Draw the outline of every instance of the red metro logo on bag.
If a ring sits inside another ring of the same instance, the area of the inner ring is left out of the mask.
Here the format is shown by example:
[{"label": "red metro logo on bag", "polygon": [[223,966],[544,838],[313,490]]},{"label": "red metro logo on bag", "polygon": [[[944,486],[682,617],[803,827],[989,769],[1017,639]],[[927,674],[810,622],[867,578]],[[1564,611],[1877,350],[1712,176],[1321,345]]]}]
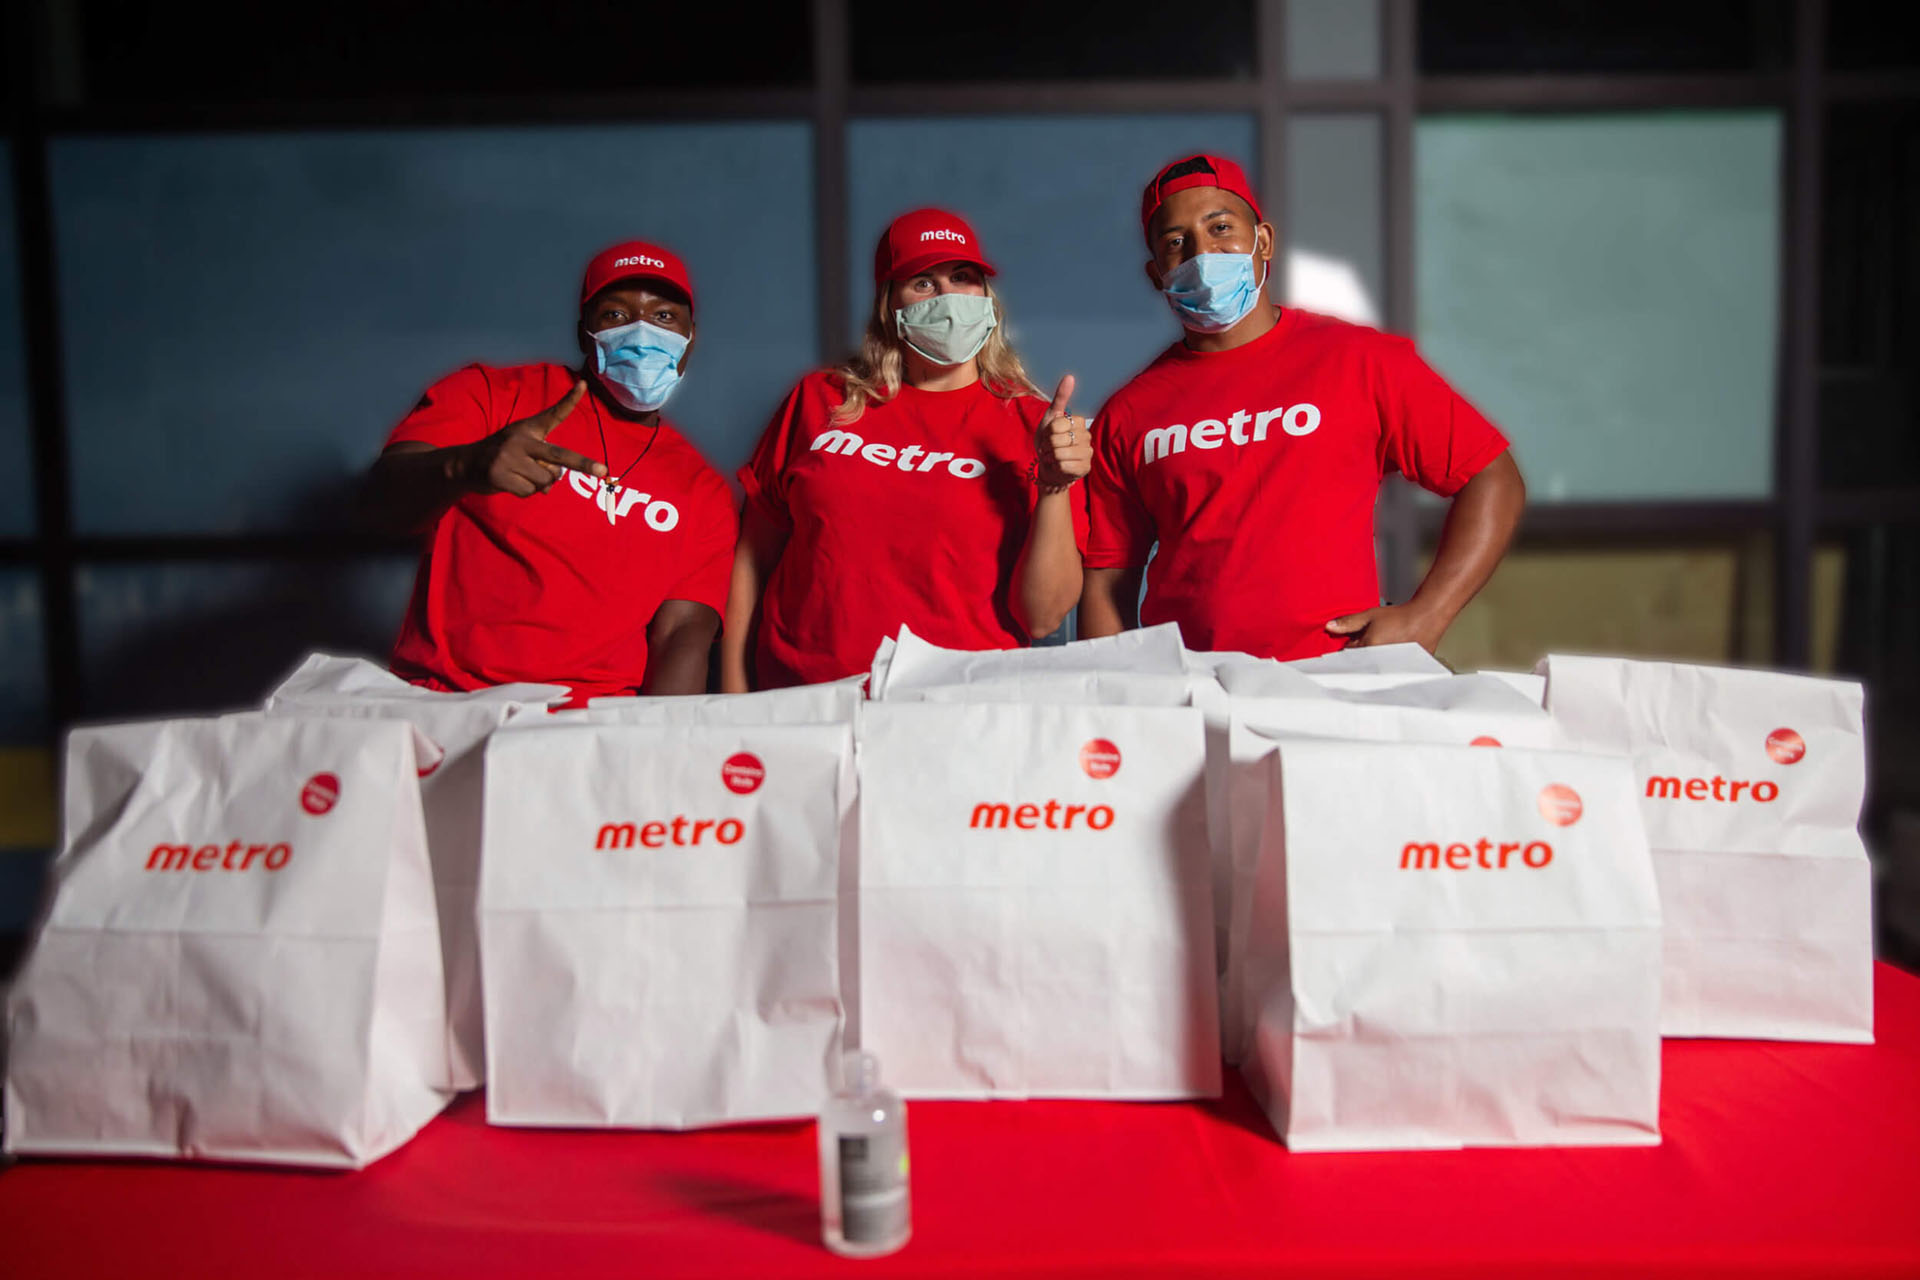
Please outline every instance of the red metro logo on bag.
[{"label": "red metro logo on bag", "polygon": [[1792,728],[1776,728],[1766,739],[1765,745],[1768,756],[1780,765],[1791,765],[1800,761],[1806,754],[1806,745],[1802,736]]},{"label": "red metro logo on bag", "polygon": [[1550,784],[1541,791],[1536,802],[1541,816],[1555,826],[1569,826],[1578,821],[1584,811],[1582,799],[1572,788],[1561,784]]},{"label": "red metro logo on bag", "polygon": [[765,768],[761,760],[750,752],[739,752],[729,757],[722,765],[721,775],[723,784],[732,792],[743,795],[756,791],[765,780]]},{"label": "red metro logo on bag", "polygon": [[328,772],[314,774],[303,786],[300,795],[300,805],[308,815],[321,816],[329,812],[337,803],[340,793],[340,781],[335,774]]},{"label": "red metro logo on bag", "polygon": [[1122,760],[1120,749],[1112,741],[1104,738],[1095,738],[1084,744],[1079,753],[1080,766],[1089,777],[1099,780],[1111,778],[1119,771]]}]

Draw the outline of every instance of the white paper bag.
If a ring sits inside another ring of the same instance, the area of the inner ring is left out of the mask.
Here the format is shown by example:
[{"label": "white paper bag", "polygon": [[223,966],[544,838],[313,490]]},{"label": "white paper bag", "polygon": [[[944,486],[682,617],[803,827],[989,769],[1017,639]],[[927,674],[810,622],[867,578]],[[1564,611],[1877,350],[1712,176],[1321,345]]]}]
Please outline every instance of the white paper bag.
[{"label": "white paper bag", "polygon": [[363,659],[317,653],[309,656],[266,700],[269,712],[402,720],[415,726],[446,754],[441,764],[424,772],[419,781],[431,856],[447,987],[450,1089],[468,1090],[483,1082],[484,1055],[477,922],[484,741],[499,728],[519,720],[546,718],[548,705],[567,700],[570,692],[561,685],[516,684],[458,693],[419,688]]},{"label": "white paper bag", "polygon": [[850,732],[846,726],[577,725],[504,730],[489,742],[481,940],[486,990],[489,1120],[499,1124],[684,1128],[723,1122],[799,1117],[817,1112],[841,1043],[837,913]]},{"label": "white paper bag", "polygon": [[443,1107],[449,1070],[440,948],[419,792],[417,734],[403,724],[251,715],[76,729],[67,740],[67,828],[49,914],[7,1000],[6,1148],[15,1153],[143,1155],[359,1168],[401,1145]]},{"label": "white paper bag", "polygon": [[855,707],[865,700],[865,675],[842,681],[739,694],[597,697],[590,700],[588,721],[604,723],[649,724],[685,723],[746,725],[851,723]]},{"label": "white paper bag", "polygon": [[1244,1073],[1287,1145],[1301,1151],[1512,1145],[1632,1145],[1658,1142],[1660,947],[1658,894],[1625,760],[1560,752],[1302,741],[1284,743],[1267,763],[1273,812],[1258,862],[1246,978],[1257,1012],[1254,1046]]},{"label": "white paper bag", "polygon": [[1400,643],[1378,646],[1360,646],[1345,648],[1315,658],[1296,660],[1286,665],[1298,673],[1312,675],[1337,674],[1404,674],[1445,676],[1453,673],[1431,653],[1417,643]]},{"label": "white paper bag", "polygon": [[1202,782],[1204,750],[1200,717],[1193,709],[878,702],[863,707],[859,727],[862,826],[859,916],[863,1047],[876,1051],[894,1087],[919,1097],[1179,1098],[1217,1094],[1219,1067]]},{"label": "white paper bag", "polygon": [[876,660],[886,657],[885,671],[875,671],[872,696],[876,699],[897,699],[902,690],[963,684],[1041,673],[1116,671],[1179,675],[1188,671],[1176,624],[1164,624],[1091,640],[1077,641],[1063,645],[1001,650],[950,650],[931,645],[903,625],[890,656],[883,648]]},{"label": "white paper bag", "polygon": [[1229,1063],[1240,1063],[1246,1054],[1252,1014],[1242,980],[1254,866],[1267,830],[1269,775],[1264,763],[1278,741],[1301,738],[1544,748],[1554,744],[1551,722],[1540,708],[1500,682],[1480,676],[1448,676],[1356,690],[1315,687],[1312,697],[1230,697],[1233,719],[1228,738],[1224,823],[1230,851],[1226,878],[1227,922],[1222,982],[1223,1054]]},{"label": "white paper bag", "polygon": [[1545,662],[1548,710],[1569,746],[1631,755],[1663,900],[1666,964],[1663,1026],[1665,1034],[1864,1043],[1872,1040],[1872,942],[1871,867],[1856,827],[1867,777],[1860,685],[1783,673],[1613,659],[1552,656]]}]

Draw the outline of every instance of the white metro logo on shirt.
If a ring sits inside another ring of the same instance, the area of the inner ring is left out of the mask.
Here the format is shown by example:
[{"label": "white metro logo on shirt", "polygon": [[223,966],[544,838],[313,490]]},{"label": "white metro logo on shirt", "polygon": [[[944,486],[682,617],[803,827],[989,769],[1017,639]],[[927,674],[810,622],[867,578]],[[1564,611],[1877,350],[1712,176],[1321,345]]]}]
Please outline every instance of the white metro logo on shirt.
[{"label": "white metro logo on shirt", "polygon": [[636,506],[644,504],[642,516],[648,527],[658,532],[669,532],[677,526],[680,516],[676,506],[665,499],[654,499],[650,494],[622,486],[618,490],[617,500],[611,495],[606,484],[593,476],[574,470],[567,470],[569,486],[580,496],[590,499],[614,522],[626,515]]},{"label": "white metro logo on shirt", "polygon": [[930,241],[944,241],[964,243],[966,239],[966,235],[951,229],[937,229],[923,232],[918,237],[922,243]]},{"label": "white metro logo on shirt", "polygon": [[1288,407],[1278,407],[1253,413],[1239,409],[1225,419],[1201,419],[1191,425],[1175,424],[1148,431],[1143,439],[1141,466],[1147,466],[1191,447],[1198,450],[1214,450],[1229,442],[1237,446],[1267,440],[1270,427],[1277,420],[1287,436],[1302,437],[1312,434],[1321,423],[1321,413],[1317,406],[1306,402]]},{"label": "white metro logo on shirt", "polygon": [[643,255],[635,255],[616,259],[612,266],[617,268],[624,267],[641,266],[665,269],[665,263],[658,259]]},{"label": "white metro logo on shirt", "polygon": [[923,450],[920,445],[909,445],[902,449],[879,443],[865,443],[857,434],[841,429],[833,429],[813,438],[809,450],[849,456],[856,455],[876,466],[895,466],[901,471],[926,473],[945,460],[948,474],[961,479],[977,479],[985,474],[988,465],[980,459],[957,456],[951,452]]}]

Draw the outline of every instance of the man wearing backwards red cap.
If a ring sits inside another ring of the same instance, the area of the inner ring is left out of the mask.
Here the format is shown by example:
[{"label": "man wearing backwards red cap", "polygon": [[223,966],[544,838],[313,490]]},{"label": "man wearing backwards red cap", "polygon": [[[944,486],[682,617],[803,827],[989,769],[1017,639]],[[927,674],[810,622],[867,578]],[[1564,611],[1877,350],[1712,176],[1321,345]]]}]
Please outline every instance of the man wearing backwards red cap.
[{"label": "man wearing backwards red cap", "polygon": [[694,336],[693,293],[685,267],[672,252],[641,241],[611,246],[589,262],[582,282],[576,336],[585,364],[577,371],[546,363],[502,368],[472,364],[434,384],[395,429],[368,478],[363,505],[381,525],[427,534],[410,604],[390,661],[395,673],[426,687],[459,691],[522,680],[569,685],[578,703],[598,694],[705,692],[711,646],[725,605],[736,527],[725,481],[659,412],[686,367]]},{"label": "man wearing backwards red cap", "polygon": [[[1408,340],[1268,302],[1265,291],[1275,240],[1240,166],[1220,156],[1195,155],[1161,169],[1144,192],[1141,216],[1150,254],[1145,271],[1182,322],[1186,334],[1111,398],[1094,423],[1095,456],[1089,484],[1090,534],[1079,623],[1082,636],[1108,635],[1140,623],[1178,622],[1191,647],[1297,660],[1345,646],[1414,641],[1433,651],[1454,618],[1493,573],[1510,541],[1524,503],[1524,485],[1501,433],[1424,364]],[[1410,601],[1381,605],[1373,547],[1373,516],[1380,482],[1393,470],[1452,501],[1432,567]],[[1141,575],[1157,540],[1148,593],[1135,618]]]}]

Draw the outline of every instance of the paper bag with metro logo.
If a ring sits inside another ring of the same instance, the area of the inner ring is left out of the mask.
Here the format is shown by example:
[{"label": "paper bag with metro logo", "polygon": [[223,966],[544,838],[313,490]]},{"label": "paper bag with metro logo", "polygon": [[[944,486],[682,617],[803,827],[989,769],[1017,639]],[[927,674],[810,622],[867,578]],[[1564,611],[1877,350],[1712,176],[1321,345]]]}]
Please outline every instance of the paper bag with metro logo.
[{"label": "paper bag with metro logo", "polygon": [[1783,673],[1613,659],[1551,656],[1541,666],[1547,677],[1547,708],[1566,743],[1581,749],[1630,754],[1662,896],[1666,958],[1663,1026],[1665,1034],[1865,1043],[1872,1040],[1872,947],[1871,866],[1857,828],[1867,778],[1861,688],[1858,684]]},{"label": "paper bag with metro logo", "polygon": [[838,924],[842,838],[852,805],[848,725],[613,724],[577,721],[505,727],[488,742],[480,937],[486,998],[489,1120],[497,1124],[674,1128],[812,1115],[819,1107],[843,1039]]},{"label": "paper bag with metro logo", "polygon": [[1625,760],[1563,752],[1384,743],[1288,741],[1268,757],[1270,814],[1256,870],[1245,978],[1255,1011],[1253,1042],[1243,1073],[1280,1135],[1296,1151],[1516,1145],[1638,1145],[1658,1142],[1660,919],[1657,890]]},{"label": "paper bag with metro logo", "polygon": [[1203,786],[1202,716],[1192,708],[881,702],[862,707],[858,731],[862,799],[858,915],[862,1046],[878,1053],[893,1084],[909,1096],[987,1098],[1059,1097],[1144,1099],[1213,1096],[1220,1088],[1211,906]]},{"label": "paper bag with metro logo", "polygon": [[64,847],[55,865],[51,907],[7,1003],[6,1147],[10,1152],[200,1158],[357,1168],[399,1147],[446,1104],[449,1069],[441,949],[417,774],[439,755],[412,727],[394,722],[248,714],[77,729],[68,738]]}]

